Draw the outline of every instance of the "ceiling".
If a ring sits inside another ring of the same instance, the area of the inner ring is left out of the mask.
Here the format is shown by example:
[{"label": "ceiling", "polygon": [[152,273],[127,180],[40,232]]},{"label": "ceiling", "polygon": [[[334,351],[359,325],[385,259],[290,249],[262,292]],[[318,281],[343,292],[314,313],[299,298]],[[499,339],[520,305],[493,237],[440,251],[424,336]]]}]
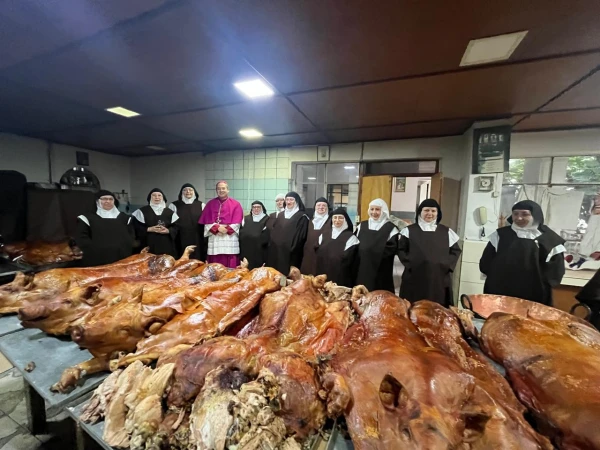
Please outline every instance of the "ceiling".
[{"label": "ceiling", "polygon": [[[600,126],[600,3],[596,0],[507,0],[500,2],[430,0],[426,2],[403,0],[241,0],[2,0],[0,15],[0,130],[121,155],[136,156],[153,154],[315,144],[456,135],[461,134],[476,120],[510,118],[516,131],[526,131]],[[507,62],[462,68],[458,66],[469,40],[523,30],[530,31]],[[233,87],[234,82],[263,77],[277,90],[274,98],[247,100]],[[139,112],[142,116],[126,119],[103,110],[117,105]],[[249,127],[259,128],[266,136],[256,140],[241,139],[238,130]],[[166,150],[147,149],[156,145]]]}]

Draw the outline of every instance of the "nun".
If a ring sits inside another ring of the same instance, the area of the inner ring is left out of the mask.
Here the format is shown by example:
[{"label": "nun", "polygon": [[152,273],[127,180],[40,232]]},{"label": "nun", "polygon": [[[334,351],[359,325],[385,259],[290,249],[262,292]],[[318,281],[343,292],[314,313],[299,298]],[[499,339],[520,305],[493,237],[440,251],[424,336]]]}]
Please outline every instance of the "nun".
[{"label": "nun", "polygon": [[458,245],[459,237],[453,230],[439,223],[442,219],[442,211],[437,201],[433,199],[426,199],[419,205],[416,216],[416,222],[401,230],[397,254],[405,269],[403,273],[400,291],[400,297],[412,302],[426,299],[448,307],[453,304],[452,275],[462,250]]},{"label": "nun", "polygon": [[186,247],[193,245],[197,248],[190,256],[196,259],[205,260],[206,256],[206,248],[204,236],[204,228],[198,222],[204,208],[204,204],[198,200],[198,194],[194,186],[189,183],[185,183],[181,188],[179,194],[178,199],[169,205],[169,209],[178,215],[179,219],[177,222],[177,234],[175,238],[175,245],[178,257],[182,256]]},{"label": "nun", "polygon": [[149,247],[149,251],[154,254],[167,254],[176,257],[175,238],[177,234],[177,227],[175,224],[179,218],[177,213],[166,207],[166,198],[163,192],[159,188],[152,189],[147,197],[148,205],[136,210],[133,214],[135,227],[138,238],[141,242],[143,247]]},{"label": "nun", "polygon": [[285,199],[286,207],[283,212],[279,213],[275,221],[270,237],[268,255],[268,265],[274,268],[286,276],[289,274],[291,266],[300,267],[302,263],[303,251],[307,236],[309,219],[306,215],[304,205],[299,195],[295,192],[288,192]]},{"label": "nun", "polygon": [[263,203],[259,201],[254,201],[251,206],[251,214],[246,216],[243,220],[239,235],[240,249],[240,258],[248,260],[248,269],[252,269],[260,267],[266,264],[269,238],[268,222],[271,220]]},{"label": "nun", "polygon": [[318,240],[322,233],[323,232],[331,228],[331,223],[328,219],[331,208],[326,198],[320,197],[315,202],[313,218],[309,223],[306,242],[303,251],[302,265],[300,269],[302,274],[309,275],[317,275],[316,270],[317,261],[316,252],[316,248],[318,244]]},{"label": "nun", "polygon": [[277,195],[275,199],[276,209],[274,212],[269,215],[269,221],[267,222],[267,226],[270,232],[272,230],[273,226],[278,215],[281,212],[285,209],[285,194],[281,193]]},{"label": "nun", "polygon": [[366,286],[369,291],[380,290],[387,290],[393,293],[395,292],[393,277],[393,265],[397,249],[398,229],[389,219],[389,210],[386,202],[379,198],[371,202],[368,209],[369,219],[360,223],[357,228],[356,234],[359,241],[359,263],[356,284]]},{"label": "nun", "polygon": [[552,306],[552,288],[559,285],[565,272],[564,257],[566,250],[564,246],[565,241],[557,234],[544,224],[544,217],[540,205],[530,200],[525,200],[515,204],[512,209],[512,215],[508,220],[509,226],[501,227],[489,236],[489,241],[480,260],[480,271],[487,276],[484,286],[484,293],[511,296],[529,300]]},{"label": "nun", "polygon": [[96,214],[78,215],[77,226],[77,244],[83,252],[82,265],[87,266],[96,266],[112,263],[132,255],[135,236],[130,216],[118,210],[119,203],[112,192],[105,190],[101,190],[96,195]]},{"label": "nun", "polygon": [[331,226],[324,229],[319,237],[316,252],[316,273],[321,274],[326,274],[328,280],[342,286],[351,287],[355,286],[355,281],[358,268],[358,261],[359,240],[353,233],[353,228],[352,223],[346,211],[342,208],[338,208],[331,213]]}]

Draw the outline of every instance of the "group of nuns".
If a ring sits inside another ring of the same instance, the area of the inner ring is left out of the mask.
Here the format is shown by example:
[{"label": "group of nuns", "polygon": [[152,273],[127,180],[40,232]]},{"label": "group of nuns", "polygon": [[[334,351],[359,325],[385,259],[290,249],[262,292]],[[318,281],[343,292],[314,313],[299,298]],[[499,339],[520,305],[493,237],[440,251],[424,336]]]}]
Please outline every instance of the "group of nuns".
[{"label": "group of nuns", "polygon": [[[325,197],[317,199],[312,218],[307,216],[303,202],[295,191],[276,197],[276,211],[270,214],[261,202],[253,201],[250,214],[244,218],[239,233],[240,257],[248,260],[250,269],[267,265],[287,275],[293,265],[306,275],[326,274],[329,280],[344,286],[364,285],[369,290],[386,290],[394,292],[393,269],[394,259],[397,255],[404,268],[399,296],[412,302],[427,299],[448,306],[452,304],[452,275],[460,255],[459,238],[455,232],[441,223],[442,211],[437,201],[428,198],[419,205],[414,223],[400,230],[390,219],[389,208],[383,199],[375,199],[369,204],[368,217],[354,230],[353,224],[343,207],[332,211]],[[160,189],[152,189],[147,197],[148,204],[134,212],[131,217],[117,209],[119,204],[113,193],[102,189],[97,195],[96,213],[78,216],[77,241],[84,253],[83,265],[92,266],[110,263],[132,255],[136,239],[140,248],[148,246],[151,253],[181,256],[188,245],[197,245],[196,251],[190,256],[203,260],[207,256],[202,227],[198,222],[204,206],[192,184],[183,184],[179,194],[179,199],[168,206],[166,197]],[[537,203],[527,200],[514,205],[509,224],[493,233],[480,261],[480,270],[487,276],[484,293],[518,297],[552,305],[552,287],[559,284],[565,271],[563,259],[564,240],[545,225],[541,208]]]},{"label": "group of nuns", "polygon": [[187,246],[195,245],[196,249],[191,257],[204,260],[206,249],[203,236],[203,227],[197,223],[205,205],[198,199],[198,195],[193,185],[186,183],[181,187],[178,199],[167,206],[167,199],[163,191],[157,188],[151,190],[147,198],[148,205],[134,211],[131,217],[118,210],[119,203],[112,192],[101,190],[96,195],[96,213],[78,216],[76,240],[84,255],[82,263],[86,266],[94,266],[108,264],[132,255],[135,251],[148,246],[150,252],[156,254],[166,254],[176,257],[181,256]]}]

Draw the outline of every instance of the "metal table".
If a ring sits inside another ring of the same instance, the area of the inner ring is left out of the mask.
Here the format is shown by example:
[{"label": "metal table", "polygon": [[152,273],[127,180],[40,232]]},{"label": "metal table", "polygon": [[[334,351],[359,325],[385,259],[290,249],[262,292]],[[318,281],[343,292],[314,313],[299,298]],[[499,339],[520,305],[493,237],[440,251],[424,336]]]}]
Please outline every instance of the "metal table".
[{"label": "metal table", "polygon": [[66,413],[73,419],[75,426],[75,438],[77,450],[84,450],[90,448],[89,441],[90,437],[100,448],[107,450],[114,450],[102,439],[105,423],[103,420],[93,425],[87,424],[81,421],[79,417],[80,417],[83,407],[92,396],[89,394],[80,398],[66,408]]},{"label": "metal table", "polygon": [[0,316],[0,337],[19,331],[23,330],[20,321],[16,315],[9,315],[5,316]]},{"label": "metal table", "polygon": [[[22,373],[25,383],[25,392],[28,416],[28,427],[33,434],[42,434],[46,424],[46,410],[51,415],[60,411],[63,407],[96,388],[106,377],[107,373],[99,373],[88,376],[73,390],[67,394],[52,393],[49,388],[59,380],[64,369],[78,364],[92,358],[91,354],[86,350],[81,350],[74,342],[50,336],[36,329],[24,329],[24,330],[6,335],[0,338],[0,350],[13,365]],[[32,372],[28,372],[23,369],[31,362],[35,362],[36,367]]]}]

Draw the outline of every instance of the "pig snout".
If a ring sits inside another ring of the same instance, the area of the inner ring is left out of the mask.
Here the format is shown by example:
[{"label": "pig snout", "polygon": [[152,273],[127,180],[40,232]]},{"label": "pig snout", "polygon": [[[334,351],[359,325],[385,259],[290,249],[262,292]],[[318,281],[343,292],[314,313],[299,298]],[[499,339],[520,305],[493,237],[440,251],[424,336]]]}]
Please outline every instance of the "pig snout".
[{"label": "pig snout", "polygon": [[79,325],[75,325],[77,326],[73,326],[70,330],[71,337],[74,342],[78,343],[82,343],[84,340],[85,335],[84,328]]},{"label": "pig snout", "polygon": [[40,320],[48,317],[49,313],[48,309],[44,306],[30,306],[19,309],[18,316],[21,321],[31,321]]}]

